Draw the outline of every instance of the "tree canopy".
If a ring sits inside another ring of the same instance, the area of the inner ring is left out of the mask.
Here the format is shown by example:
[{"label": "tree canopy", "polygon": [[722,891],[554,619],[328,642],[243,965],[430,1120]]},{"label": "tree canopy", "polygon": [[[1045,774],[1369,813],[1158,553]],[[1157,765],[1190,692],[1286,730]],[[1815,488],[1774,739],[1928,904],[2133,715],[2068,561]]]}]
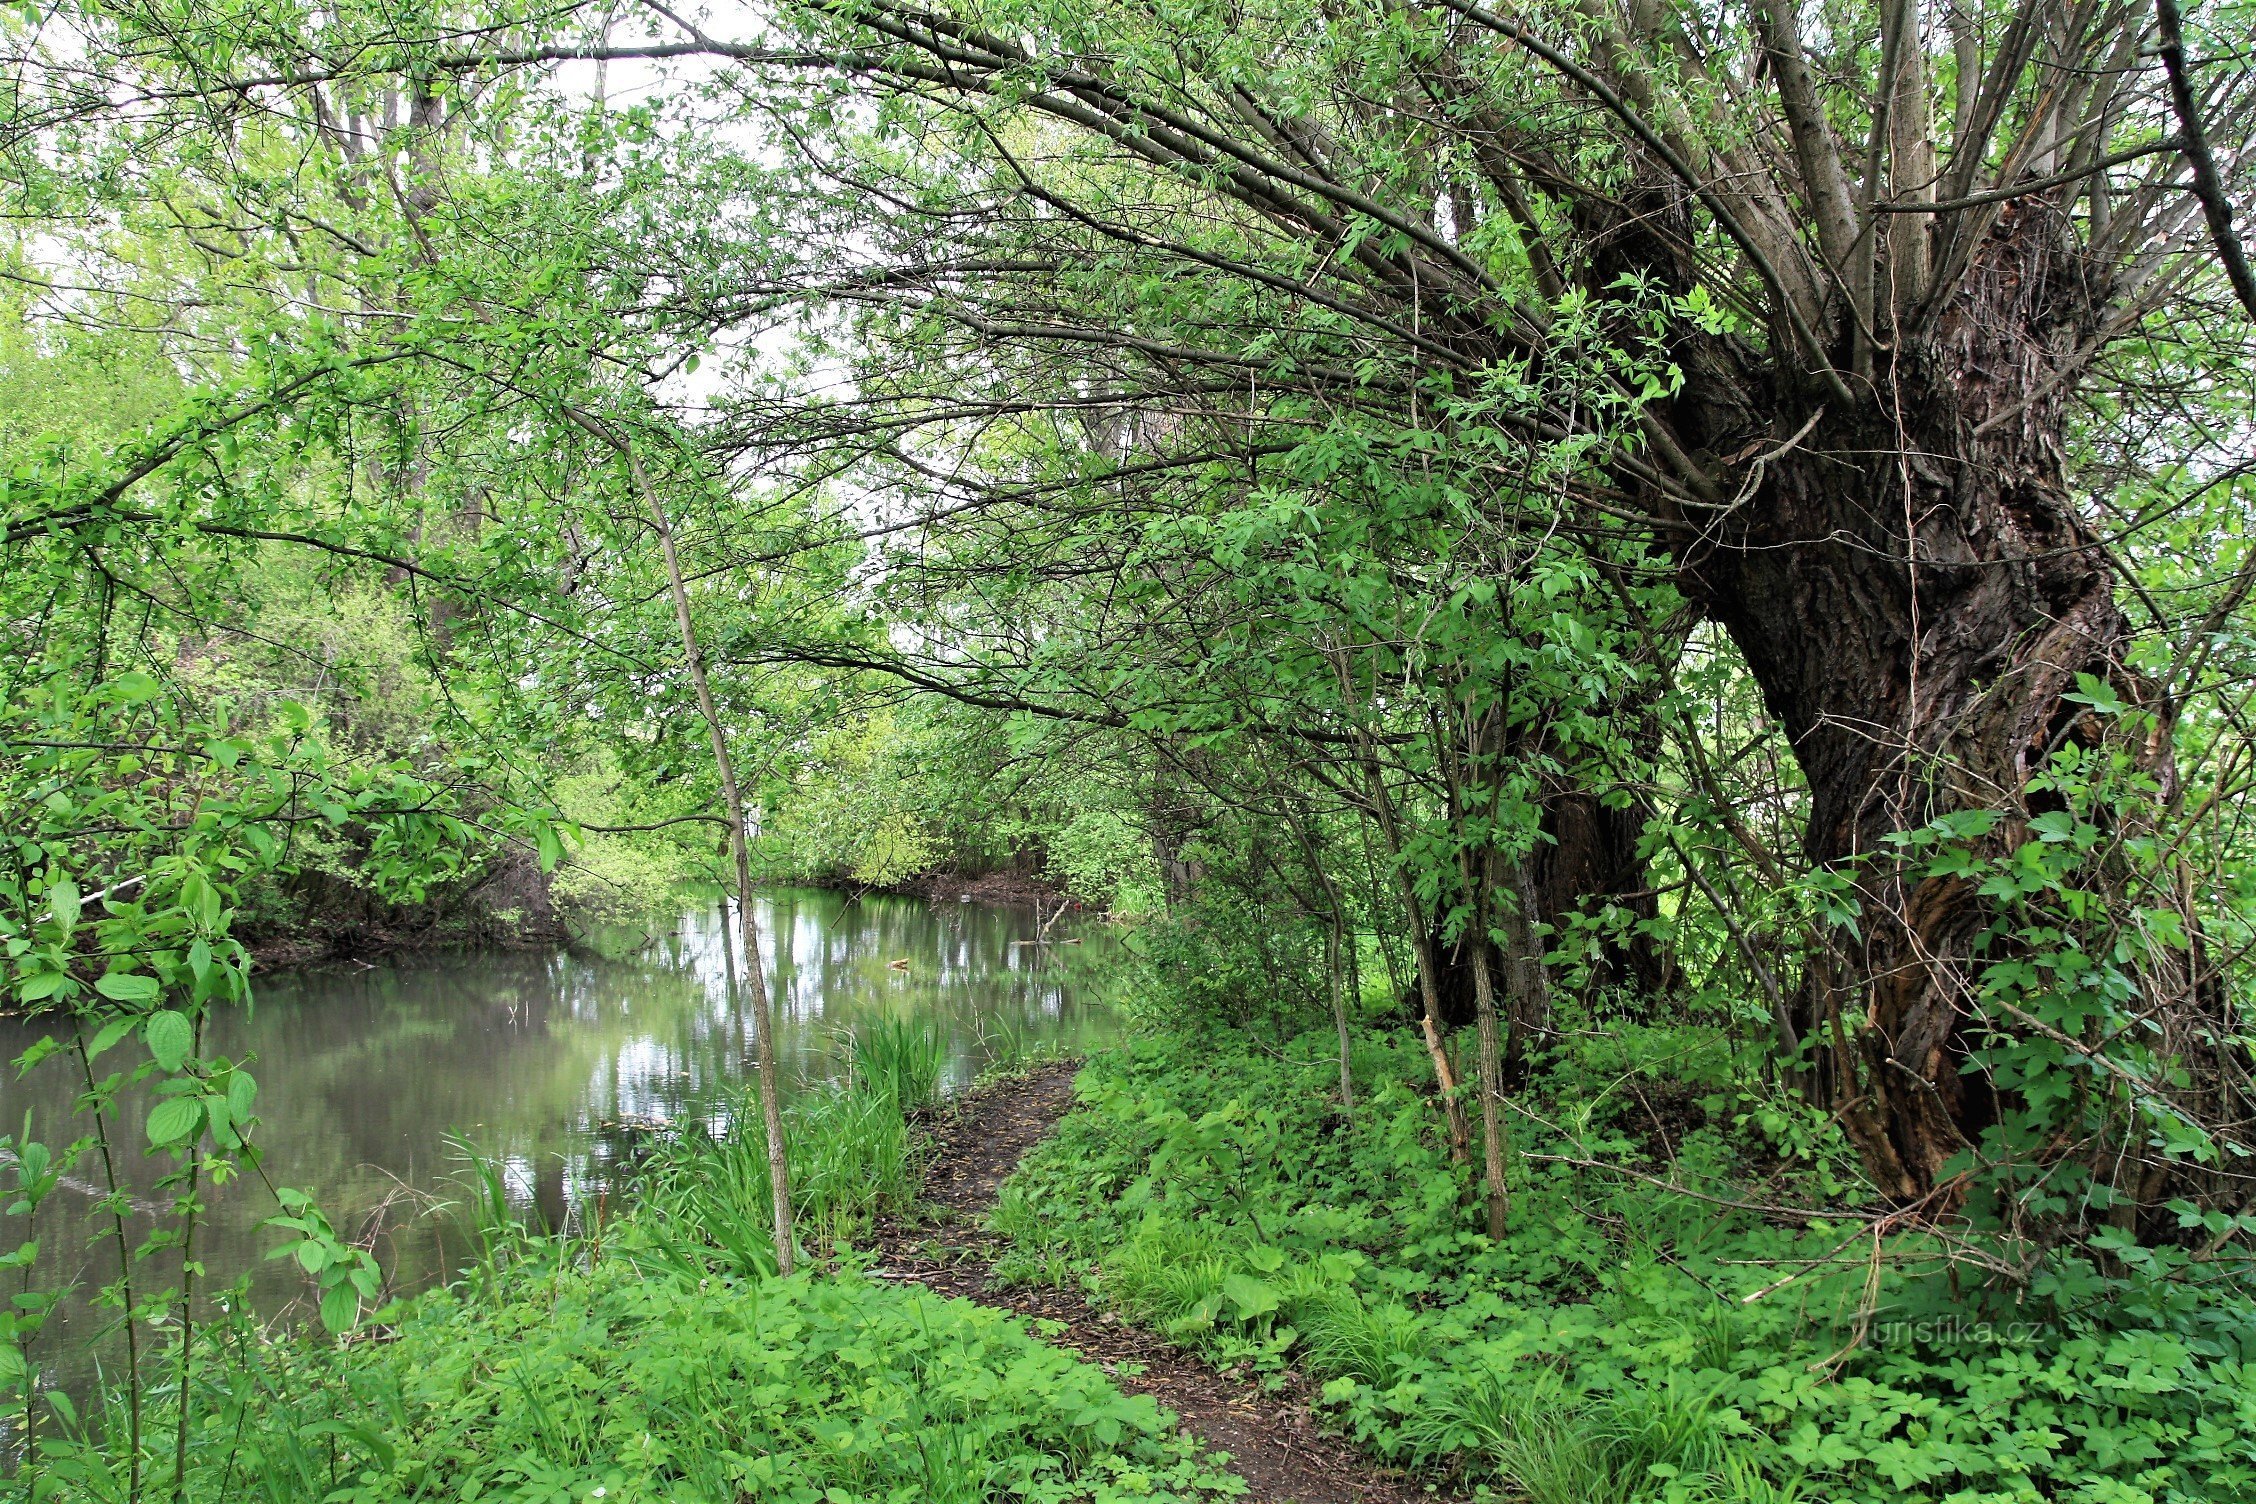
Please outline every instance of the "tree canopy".
[{"label": "tree canopy", "polygon": [[[1232,891],[1289,909],[1330,939],[1313,1005],[1340,1010],[1356,935],[1379,936],[1450,1090],[1449,1028],[1479,1029],[1479,1138],[1492,1232],[1508,1219],[1501,1102],[1571,1015],[1728,1018],[1847,1131],[1874,1186],[1904,1218],[1977,1229],[2004,1277],[2066,1238],[2203,1247],[2250,1205],[2249,841],[2249,321],[2246,9],[2130,0],[1324,4],[839,0],[706,16],[658,6],[38,5],[8,19],[7,296],[20,313],[6,524],[8,938],[25,1002],[97,989],[57,894],[102,892],[118,925],[95,970],[206,975],[228,884],[297,857],[297,825],[345,831],[408,890],[521,845],[550,866],[601,823],[557,791],[560,749],[595,749],[640,782],[632,823],[719,821],[748,883],[755,825],[790,828],[793,780],[859,715],[937,716],[1000,763],[1081,769],[1070,800],[1136,827],[1171,904]],[[406,598],[426,735],[365,757],[273,685],[318,669],[284,639],[248,700],[198,668],[275,626],[273,594],[356,580]],[[130,373],[135,403],[86,410],[68,395],[94,371]],[[879,822],[910,845],[927,815],[893,800]]]}]

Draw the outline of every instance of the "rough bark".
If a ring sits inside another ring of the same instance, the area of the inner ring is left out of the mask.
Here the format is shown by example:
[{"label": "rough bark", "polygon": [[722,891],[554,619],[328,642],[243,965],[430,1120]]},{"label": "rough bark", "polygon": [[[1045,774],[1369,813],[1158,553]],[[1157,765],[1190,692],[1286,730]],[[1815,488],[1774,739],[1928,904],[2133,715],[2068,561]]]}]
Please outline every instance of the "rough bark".
[{"label": "rough bark", "polygon": [[[2003,215],[1932,327],[1907,340],[1876,373],[1877,399],[1841,413],[1804,394],[1743,380],[1744,422],[1780,436],[1810,425],[1791,453],[1770,452],[1747,480],[1752,495],[1681,555],[1687,579],[1735,640],[1785,730],[1810,789],[1805,854],[1818,865],[1852,864],[1862,911],[1859,937],[1810,960],[1795,1005],[1801,1031],[1826,1051],[1831,1093],[1878,1186],[1907,1203],[1945,1191],[1944,1165],[2016,1105],[1967,1063],[1985,1026],[1974,1011],[1975,941],[1991,914],[1970,885],[1891,858],[1885,838],[1953,811],[1990,810],[2002,817],[1980,850],[2000,854],[2029,839],[2028,821],[2048,806],[2028,785],[2056,750],[2107,730],[2072,694],[2089,674],[2134,704],[2151,704],[2153,689],[2125,665],[2132,637],[2103,550],[2081,522],[2064,473],[2065,414],[2047,379],[2087,334],[2089,298],[2054,215],[2042,205]],[[2188,968],[2154,978],[2156,1013],[2181,1020],[2215,1011]],[[2167,800],[2176,780],[2166,733],[2132,750]],[[1716,451],[1744,436],[1710,430]],[[1706,400],[1727,386],[1711,371]]]},{"label": "rough bark", "polygon": [[[1539,916],[1555,936],[1563,932],[1575,915],[1593,915],[1609,906],[1625,910],[1639,920],[1656,920],[1659,910],[1640,843],[1651,809],[1641,797],[1620,808],[1607,803],[1604,790],[1586,786],[1560,787],[1545,800],[1543,829],[1546,839],[1536,847],[1529,860]],[[1590,980],[1594,988],[1620,988],[1640,1003],[1663,996],[1675,982],[1673,959],[1650,935],[1639,933],[1603,944]]]}]

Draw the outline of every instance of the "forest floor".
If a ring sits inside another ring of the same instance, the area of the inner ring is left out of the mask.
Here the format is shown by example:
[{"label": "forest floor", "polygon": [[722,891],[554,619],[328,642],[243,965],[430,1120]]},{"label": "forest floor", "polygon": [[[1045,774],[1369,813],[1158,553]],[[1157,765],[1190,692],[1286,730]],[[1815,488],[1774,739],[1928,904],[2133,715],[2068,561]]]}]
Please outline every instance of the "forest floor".
[{"label": "forest floor", "polygon": [[1178,1416],[1183,1430],[1214,1451],[1227,1454],[1230,1468],[1249,1484],[1248,1504],[1429,1504],[1438,1496],[1426,1487],[1373,1462],[1345,1439],[1322,1430],[1296,1385],[1275,1393],[1248,1379],[1216,1372],[1159,1337],[1091,1306],[1078,1292],[1027,1286],[996,1288],[991,1269],[1000,1241],[982,1226],[1005,1178],[1073,1105],[1073,1064],[1058,1063],[978,1092],[935,1125],[936,1150],[924,1183],[924,1220],[891,1222],[879,1228],[873,1278],[913,1281],[937,1292],[1007,1309],[1037,1323],[1046,1340],[1100,1366],[1125,1392],[1148,1395]]}]

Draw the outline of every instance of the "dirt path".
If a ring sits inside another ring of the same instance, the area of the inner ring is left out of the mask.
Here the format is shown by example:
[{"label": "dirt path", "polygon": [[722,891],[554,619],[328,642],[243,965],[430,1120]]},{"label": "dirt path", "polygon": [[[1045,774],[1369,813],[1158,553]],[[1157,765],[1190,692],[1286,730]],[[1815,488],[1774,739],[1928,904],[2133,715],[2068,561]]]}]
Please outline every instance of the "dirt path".
[{"label": "dirt path", "polygon": [[[1377,1467],[1345,1441],[1322,1432],[1302,1403],[1217,1374],[1160,1339],[1090,1307],[1077,1293],[1039,1288],[994,1289],[989,1280],[994,1241],[979,1225],[996,1201],[999,1186],[1027,1151],[1047,1136],[1072,1104],[1072,1066],[1058,1065],[984,1093],[938,1129],[939,1150],[924,1190],[937,1222],[881,1229],[874,1277],[911,1280],[938,1291],[1063,1324],[1063,1335],[1049,1340],[1104,1368],[1128,1392],[1147,1394],[1178,1414],[1185,1430],[1230,1458],[1230,1467],[1250,1484],[1249,1504],[1430,1504],[1434,1496],[1394,1472]],[[1122,1373],[1123,1364],[1141,1365],[1141,1372]]]}]

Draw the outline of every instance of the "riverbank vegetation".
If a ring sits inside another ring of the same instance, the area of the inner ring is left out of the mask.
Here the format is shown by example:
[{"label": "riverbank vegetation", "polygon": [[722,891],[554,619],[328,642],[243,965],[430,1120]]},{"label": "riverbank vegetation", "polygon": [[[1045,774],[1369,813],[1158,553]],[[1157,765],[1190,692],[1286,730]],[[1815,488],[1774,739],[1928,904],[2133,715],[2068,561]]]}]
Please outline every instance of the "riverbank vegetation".
[{"label": "riverbank vegetation", "polygon": [[[950,866],[1034,872],[1136,920],[1133,995],[1163,1042],[1093,1066],[1090,1103],[1005,1209],[1030,1278],[1075,1280],[1227,1362],[1301,1373],[1375,1454],[1532,1497],[2247,1498],[2256,1170],[2251,555],[2251,86],[2234,5],[1489,4],[790,3],[693,17],[662,6],[184,4],[9,11],[4,366],[0,932],[14,1004],[56,1021],[22,1065],[84,1082],[80,1119],[15,1134],[22,1286],[0,1349],[32,1459],[72,1452],[138,1504],[166,1465],[149,1426],[167,1402],[178,1476],[232,1359],[205,1333],[195,1227],[209,1185],[262,1174],[255,1063],[211,1055],[203,1024],[250,998],[251,945],[305,931],[530,928],[787,874],[871,886]],[[103,1299],[125,1347],[126,1448],[99,1443],[38,1367],[62,1173],[95,1185]],[[790,1306],[815,1344],[928,1307],[792,1273],[846,1223],[796,1229],[780,1090],[709,1222],[758,1204],[781,1283],[746,1281],[737,1314]],[[368,1319],[379,1271],[281,1186],[275,1229],[337,1334]],[[1040,1413],[966,1489],[1041,1498],[1097,1467]],[[674,1320],[587,1252],[564,1324]],[[780,1082],[752,904],[735,941],[759,1080]],[[131,1204],[116,1163],[147,1151],[169,1168],[158,1208]],[[838,1175],[885,1178],[883,1136],[838,1152]]]},{"label": "riverbank vegetation", "polygon": [[1718,1032],[1634,1027],[1564,1042],[1512,1106],[1511,1228],[1494,1240],[1466,1225],[1468,1182],[1433,1140],[1421,1052],[1401,1034],[1357,1036],[1358,1112],[1340,1112],[1329,1030],[1274,1044],[1230,1031],[1160,1036],[1099,1058],[1080,1079],[1081,1108],[1011,1181],[996,1222],[1013,1240],[1012,1277],[1075,1287],[1211,1358],[1303,1390],[1321,1411],[1393,1462],[1543,1504],[1640,1499],[1761,1501],[2240,1499],[2255,1486],[2248,1335],[2256,1318],[2249,1291],[2194,1293],[2163,1264],[2135,1261],[2112,1275],[2085,1257],[2054,1258],[2011,1303],[1980,1299],[1947,1232],[1878,1233],[1852,1207],[1853,1155],[1824,1116],[1764,1093]]},{"label": "riverbank vegetation", "polygon": [[[691,1126],[651,1146],[632,1199],[611,1215],[591,1200],[577,1229],[557,1236],[528,1230],[512,1207],[499,1165],[473,1158],[463,1168],[461,1203],[479,1251],[460,1283],[375,1312],[350,1345],[272,1335],[249,1313],[230,1313],[202,1335],[209,1357],[188,1394],[155,1385],[137,1416],[122,1394],[48,1432],[26,1464],[32,1499],[93,1501],[131,1496],[202,1500],[505,1500],[728,1501],[745,1498],[974,1501],[996,1495],[1059,1500],[1228,1499],[1239,1487],[1176,1435],[1151,1400],[1126,1397],[1100,1372],[1042,1344],[1006,1314],[841,1272],[778,1278],[756,1101],[748,1091],[729,1114],[749,1132]],[[797,1099],[787,1115],[800,1227],[812,1244],[838,1249],[866,1239],[876,1215],[907,1212],[916,1193],[916,1150],[893,1084],[866,1078]]]}]

